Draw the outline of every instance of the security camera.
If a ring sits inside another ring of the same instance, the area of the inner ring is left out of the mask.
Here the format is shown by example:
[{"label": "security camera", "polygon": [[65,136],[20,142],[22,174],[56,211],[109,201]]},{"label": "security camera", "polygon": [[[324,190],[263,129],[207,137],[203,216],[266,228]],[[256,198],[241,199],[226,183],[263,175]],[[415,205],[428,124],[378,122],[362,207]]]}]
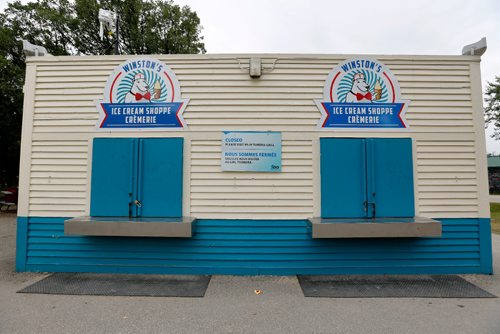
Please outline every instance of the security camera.
[{"label": "security camera", "polygon": [[482,56],[485,52],[487,48],[487,44],[486,39],[484,36],[481,40],[475,43],[464,46],[462,50],[462,55],[475,55]]},{"label": "security camera", "polygon": [[40,46],[32,44],[26,40],[22,40],[23,44],[23,51],[26,57],[33,56],[43,56],[50,55],[47,51],[45,47]]}]

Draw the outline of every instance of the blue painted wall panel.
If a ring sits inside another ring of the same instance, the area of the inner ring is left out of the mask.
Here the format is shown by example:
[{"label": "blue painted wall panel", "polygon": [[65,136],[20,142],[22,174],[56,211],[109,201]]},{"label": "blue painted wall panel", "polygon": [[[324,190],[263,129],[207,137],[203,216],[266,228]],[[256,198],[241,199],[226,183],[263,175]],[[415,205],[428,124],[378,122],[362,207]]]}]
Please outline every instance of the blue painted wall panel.
[{"label": "blue painted wall panel", "polygon": [[[209,274],[229,274],[252,275],[262,274],[279,275],[310,274],[412,274],[491,273],[491,244],[485,232],[489,227],[489,219],[443,219],[443,238],[359,239],[335,239],[325,240],[311,239],[307,222],[299,220],[272,220],[268,221],[240,220],[198,220],[192,239],[174,238],[92,237],[64,236],[63,227],[64,218],[32,218],[25,218],[27,228],[24,237],[18,234],[18,240],[25,240],[25,271],[89,272],[144,273]],[[18,250],[18,270],[23,270],[23,252]],[[18,233],[22,234],[24,230],[20,227]]]},{"label": "blue painted wall panel", "polygon": [[478,220],[479,230],[479,237],[481,241],[480,244],[480,253],[481,269],[483,273],[493,274],[493,264],[492,251],[491,230],[490,219],[483,218]]},{"label": "blue painted wall panel", "polygon": [[18,217],[17,221],[16,242],[16,271],[20,272],[22,271],[26,271],[27,252],[28,244],[28,229],[29,219],[26,217]]}]

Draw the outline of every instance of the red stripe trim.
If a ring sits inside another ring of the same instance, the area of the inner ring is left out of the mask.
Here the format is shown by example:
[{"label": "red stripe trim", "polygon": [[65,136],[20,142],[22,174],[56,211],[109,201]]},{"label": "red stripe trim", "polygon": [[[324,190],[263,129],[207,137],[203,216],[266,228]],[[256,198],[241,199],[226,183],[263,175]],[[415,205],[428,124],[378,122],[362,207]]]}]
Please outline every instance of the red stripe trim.
[{"label": "red stripe trim", "polygon": [[338,72],[335,76],[333,80],[332,81],[330,88],[330,98],[331,102],[335,102],[333,100],[333,87],[334,83],[339,75],[340,75],[340,72]]},{"label": "red stripe trim", "polygon": [[172,98],[171,102],[173,102],[174,101],[175,93],[173,82],[172,80],[166,71],[164,73],[167,77],[170,83],[172,92]]},{"label": "red stripe trim", "polygon": [[110,99],[109,97],[109,102],[111,103],[113,102],[112,97],[113,88],[117,80],[120,76],[122,73],[121,71],[115,78],[113,81],[113,82],[110,89],[109,95]]},{"label": "red stripe trim", "polygon": [[393,104],[395,101],[395,90],[392,82],[388,76],[387,76],[386,72],[383,72],[384,76],[386,77],[389,82],[391,86],[393,99],[392,102]]},{"label": "red stripe trim", "polygon": [[183,103],[184,102],[180,103],[180,105],[176,113],[176,117],[178,121],[181,126],[181,127],[185,127],[184,126],[179,117],[179,111],[182,109]]},{"label": "red stripe trim", "polygon": [[402,106],[398,113],[398,118],[400,119],[401,123],[402,125],[403,123],[404,128],[406,128],[406,124],[403,121],[402,116],[401,118],[401,113],[404,108],[404,105],[406,104],[402,103]]},{"label": "red stripe trim", "polygon": [[108,117],[108,115],[104,107],[103,106],[102,102],[100,105],[101,105],[101,109],[102,108],[105,115],[105,116],[99,127],[99,128],[103,128],[102,127],[104,123]]},{"label": "red stripe trim", "polygon": [[322,128],[324,128],[327,121],[330,116],[330,115],[327,110],[324,104],[325,103],[321,103],[323,107],[325,110],[327,116],[326,117],[322,125]]}]

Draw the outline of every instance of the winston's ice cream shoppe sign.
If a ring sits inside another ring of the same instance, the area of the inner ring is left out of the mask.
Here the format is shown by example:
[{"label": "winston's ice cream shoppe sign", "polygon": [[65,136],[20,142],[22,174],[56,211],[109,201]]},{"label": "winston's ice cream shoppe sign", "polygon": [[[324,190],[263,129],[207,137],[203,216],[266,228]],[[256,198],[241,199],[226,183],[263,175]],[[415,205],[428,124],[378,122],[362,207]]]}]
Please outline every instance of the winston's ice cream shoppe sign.
[{"label": "winston's ice cream shoppe sign", "polygon": [[400,88],[396,79],[388,68],[376,60],[365,58],[352,58],[341,63],[331,71],[325,83],[323,91],[323,99],[315,101],[322,115],[318,127],[323,129],[332,128],[341,129],[364,128],[372,130],[377,128],[388,129],[407,129],[408,126],[404,117],[408,105],[410,101],[401,99]]},{"label": "winston's ice cream shoppe sign", "polygon": [[125,62],[116,68],[107,81],[104,93],[104,100],[97,103],[97,107],[100,113],[100,118],[97,124],[97,128],[106,130],[141,129],[177,129],[187,127],[182,115],[189,99],[181,99],[180,85],[173,71],[165,64],[155,59],[149,58],[135,58]]},{"label": "winston's ice cream shoppe sign", "polygon": [[[397,80],[385,65],[376,60],[362,57],[349,59],[339,64],[329,73],[323,89],[323,99],[315,101],[321,113],[321,117],[318,129],[386,129],[404,130],[409,128],[404,116],[410,101],[401,99],[400,87]],[[157,129],[162,130],[186,128],[186,124],[182,114],[189,100],[181,98],[180,86],[174,72],[165,64],[155,59],[143,57],[129,60],[118,66],[108,79],[104,90],[104,100],[96,102],[100,115],[96,128],[108,130],[144,129],[151,130]]]}]

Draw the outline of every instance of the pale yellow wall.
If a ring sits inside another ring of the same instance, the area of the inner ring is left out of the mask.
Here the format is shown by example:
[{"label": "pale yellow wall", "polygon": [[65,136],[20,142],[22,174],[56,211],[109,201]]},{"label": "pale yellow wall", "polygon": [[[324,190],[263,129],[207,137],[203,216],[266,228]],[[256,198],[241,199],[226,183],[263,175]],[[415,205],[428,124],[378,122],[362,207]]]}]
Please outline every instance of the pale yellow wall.
[{"label": "pale yellow wall", "polygon": [[[417,214],[430,217],[488,217],[487,179],[479,70],[479,57],[445,56],[372,56],[387,65],[399,81],[403,98],[412,100],[406,115],[412,130],[405,132],[352,132],[318,131],[315,127],[321,115],[313,100],[321,99],[325,79],[334,66],[352,55],[262,55],[264,72],[260,79],[250,79],[247,68],[249,55],[227,55],[155,56],[173,68],[181,84],[182,96],[191,100],[184,113],[189,131],[141,132],[102,132],[95,129],[98,114],[94,101],[101,99],[107,78],[114,68],[128,57],[123,56],[89,57],[49,57],[31,58],[28,67],[23,134],[19,214],[25,216],[81,216],[89,213],[91,139],[97,136],[143,137],[180,136],[185,137],[184,214],[202,218],[305,218],[320,215],[319,137],[410,137],[414,139],[415,192]],[[283,173],[222,173],[220,167],[220,138],[223,130],[241,130],[282,131],[283,143]]]}]

